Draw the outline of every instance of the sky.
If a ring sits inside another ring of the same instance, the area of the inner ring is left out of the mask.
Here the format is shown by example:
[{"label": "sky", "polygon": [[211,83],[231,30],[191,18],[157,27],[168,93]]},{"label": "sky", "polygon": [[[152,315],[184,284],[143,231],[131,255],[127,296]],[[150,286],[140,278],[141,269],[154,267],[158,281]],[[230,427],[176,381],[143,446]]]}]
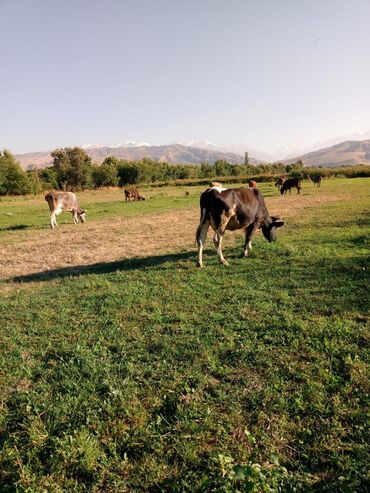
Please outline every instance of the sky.
[{"label": "sky", "polygon": [[93,143],[116,144],[130,140],[147,142],[153,145],[204,140],[219,144],[240,142],[270,154],[282,149],[299,150],[337,136],[370,131],[370,0],[66,0],[0,0],[0,149],[6,148],[16,154]]}]

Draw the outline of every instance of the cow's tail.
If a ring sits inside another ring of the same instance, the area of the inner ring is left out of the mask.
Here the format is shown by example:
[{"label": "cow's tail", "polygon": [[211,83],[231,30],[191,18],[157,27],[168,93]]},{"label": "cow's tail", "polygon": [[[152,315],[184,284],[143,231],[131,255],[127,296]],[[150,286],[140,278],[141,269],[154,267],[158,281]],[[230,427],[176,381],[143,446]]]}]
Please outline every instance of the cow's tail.
[{"label": "cow's tail", "polygon": [[206,208],[203,208],[201,211],[201,215],[199,224],[196,231],[195,242],[197,244],[198,244],[202,227],[204,225],[206,218],[207,213]]}]

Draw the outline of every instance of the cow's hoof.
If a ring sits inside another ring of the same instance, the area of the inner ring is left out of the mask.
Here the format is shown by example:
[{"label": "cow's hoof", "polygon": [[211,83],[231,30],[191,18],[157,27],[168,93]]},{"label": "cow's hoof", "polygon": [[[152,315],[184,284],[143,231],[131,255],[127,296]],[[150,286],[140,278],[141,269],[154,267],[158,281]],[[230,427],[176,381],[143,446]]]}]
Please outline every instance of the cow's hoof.
[{"label": "cow's hoof", "polygon": [[229,265],[229,262],[225,259],[224,259],[220,262],[222,265],[227,265],[225,266]]},{"label": "cow's hoof", "polygon": [[198,262],[196,264],[197,269],[198,268],[202,268],[203,266],[204,265]]}]

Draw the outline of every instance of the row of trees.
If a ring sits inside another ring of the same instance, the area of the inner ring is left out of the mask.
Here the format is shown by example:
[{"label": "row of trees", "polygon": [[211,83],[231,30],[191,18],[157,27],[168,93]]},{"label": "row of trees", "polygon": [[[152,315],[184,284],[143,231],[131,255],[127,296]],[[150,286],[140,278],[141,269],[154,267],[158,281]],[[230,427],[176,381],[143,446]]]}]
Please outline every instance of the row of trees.
[{"label": "row of trees", "polygon": [[75,190],[114,186],[121,186],[162,181],[203,178],[211,178],[223,176],[235,176],[260,173],[282,173],[286,168],[280,164],[255,166],[247,165],[234,165],[222,160],[217,160],[215,164],[203,163],[199,165],[174,165],[155,161],[146,158],[134,161],[120,160],[114,157],[107,157],[101,165],[93,164],[90,158],[82,148],[69,148],[57,149],[52,152],[53,166],[40,170],[24,171],[11,153],[6,150],[0,153],[0,195],[14,194],[15,195],[35,193],[49,189]]},{"label": "row of trees", "polygon": [[[218,160],[214,164],[204,163],[200,165],[174,165],[155,161],[146,158],[134,161],[120,160],[114,157],[107,157],[101,165],[93,164],[90,158],[83,149],[77,147],[67,148],[52,151],[53,165],[42,170],[24,171],[9,151],[0,152],[0,195],[9,195],[35,194],[48,189],[74,190],[115,186],[136,185],[142,183],[164,182],[176,180],[191,179],[212,179],[220,177],[230,177],[245,176],[255,177],[262,174],[266,178],[284,174],[305,178],[311,170],[304,169],[302,161],[289,165],[285,165],[281,163],[254,165],[231,164],[223,160]],[[314,174],[318,172],[314,170]]]}]

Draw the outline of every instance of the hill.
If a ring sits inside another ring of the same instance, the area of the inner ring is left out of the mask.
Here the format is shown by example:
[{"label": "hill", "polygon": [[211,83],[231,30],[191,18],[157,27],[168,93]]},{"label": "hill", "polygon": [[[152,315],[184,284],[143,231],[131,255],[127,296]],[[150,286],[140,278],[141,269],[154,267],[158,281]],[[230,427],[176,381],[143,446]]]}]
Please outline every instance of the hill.
[{"label": "hill", "polygon": [[[231,163],[235,164],[244,162],[244,156],[235,153],[227,152],[223,152],[211,149],[193,147],[180,144],[172,144],[174,145],[152,146],[144,145],[135,147],[119,146],[108,146],[94,145],[85,146],[86,153],[92,158],[93,162],[102,163],[107,156],[114,156],[120,159],[133,160],[145,158],[149,158],[161,162],[166,162],[174,164],[199,164],[203,162],[213,163],[219,159],[223,159]],[[16,159],[19,161],[24,169],[37,169],[46,167],[52,164],[51,152],[35,152],[20,155],[16,155]],[[253,158],[249,158],[251,164],[257,164],[261,161]]]},{"label": "hill", "polygon": [[347,141],[299,156],[285,160],[283,160],[284,164],[291,164],[301,159],[305,166],[308,167],[315,166],[332,167],[354,165],[361,164],[366,165],[370,165],[370,139],[359,141]]}]

